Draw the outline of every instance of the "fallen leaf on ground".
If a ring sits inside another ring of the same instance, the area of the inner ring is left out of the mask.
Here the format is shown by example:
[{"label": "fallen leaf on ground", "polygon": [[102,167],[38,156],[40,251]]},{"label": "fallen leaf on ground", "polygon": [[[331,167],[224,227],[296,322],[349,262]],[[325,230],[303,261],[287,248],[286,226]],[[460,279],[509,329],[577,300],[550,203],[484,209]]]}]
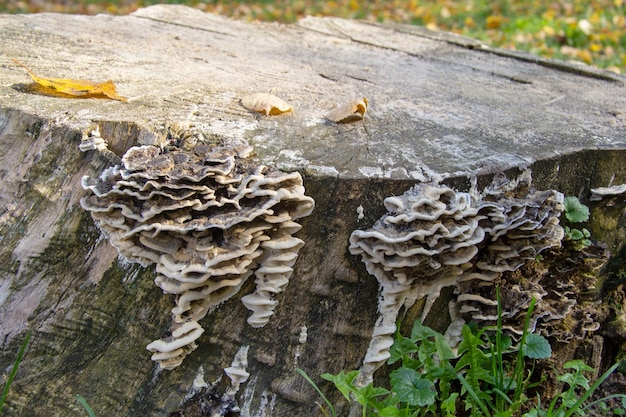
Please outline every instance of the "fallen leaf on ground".
[{"label": "fallen leaf on ground", "polygon": [[111,80],[101,83],[97,83],[89,81],[69,79],[47,78],[37,76],[32,70],[22,63],[14,59],[13,60],[16,64],[24,68],[28,73],[36,85],[33,90],[39,93],[53,96],[69,98],[105,98],[127,102],[127,99],[117,94],[115,85]]},{"label": "fallen leaf on ground", "polygon": [[278,97],[268,93],[256,93],[245,97],[241,100],[241,104],[247,109],[270,116],[278,115],[284,113],[289,112],[293,109],[290,105]]},{"label": "fallen leaf on ground", "polygon": [[338,123],[349,123],[362,120],[367,110],[368,105],[368,101],[365,97],[361,99],[357,99],[346,103],[338,107],[326,115],[326,118],[331,121]]},{"label": "fallen leaf on ground", "polygon": [[501,27],[502,25],[507,19],[502,16],[496,15],[491,15],[486,17],[486,28],[489,29],[497,29]]}]

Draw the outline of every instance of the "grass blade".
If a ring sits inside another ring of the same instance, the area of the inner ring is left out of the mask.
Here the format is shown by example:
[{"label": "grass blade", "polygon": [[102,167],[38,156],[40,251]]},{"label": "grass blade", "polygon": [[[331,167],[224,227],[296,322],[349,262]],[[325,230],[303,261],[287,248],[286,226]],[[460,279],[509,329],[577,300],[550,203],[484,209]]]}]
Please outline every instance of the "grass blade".
[{"label": "grass blade", "polygon": [[460,373],[456,375],[463,386],[465,388],[476,404],[480,409],[485,417],[491,416],[486,406],[482,400],[478,396],[472,387]]},{"label": "grass blade", "polygon": [[315,389],[320,396],[326,403],[329,407],[330,410],[333,417],[337,417],[336,413],[332,404],[326,397],[315,383],[306,373],[306,372],[299,368],[296,368],[296,371]]},{"label": "grass blade", "polygon": [[575,412],[579,410],[582,405],[593,393],[610,375],[620,364],[619,361],[610,368],[591,386],[589,390],[586,390],[577,402],[565,413],[564,417],[569,417]]},{"label": "grass blade", "polygon": [[87,402],[82,396],[78,395],[77,394],[77,399],[79,402],[85,409],[90,417],[96,417],[95,413],[92,408],[91,408]]},{"label": "grass blade", "polygon": [[13,366],[6,383],[1,397],[0,398],[0,411],[2,411],[4,404],[14,378],[16,375],[19,366],[23,358],[29,341],[31,336],[31,330],[29,330],[24,341],[19,349],[17,358]]}]

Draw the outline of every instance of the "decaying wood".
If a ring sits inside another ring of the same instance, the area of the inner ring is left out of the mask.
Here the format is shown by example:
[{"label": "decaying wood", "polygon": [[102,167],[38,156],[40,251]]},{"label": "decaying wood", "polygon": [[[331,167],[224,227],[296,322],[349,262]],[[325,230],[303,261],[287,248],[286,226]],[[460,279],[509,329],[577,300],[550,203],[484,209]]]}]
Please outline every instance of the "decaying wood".
[{"label": "decaying wood", "polygon": [[[626,183],[626,90],[624,77],[599,70],[492,50],[476,41],[405,26],[393,27],[329,18],[308,18],[290,26],[244,23],[177,6],[154,6],[127,16],[76,16],[51,14],[0,16],[0,251],[0,364],[5,378],[28,328],[34,334],[5,406],[6,416],[84,413],[74,398],[80,393],[101,416],[165,416],[182,406],[199,372],[209,384],[222,377],[221,394],[229,385],[224,372],[242,347],[248,346],[248,381],[241,386],[237,400],[244,416],[317,416],[316,393],[294,370],[301,367],[319,383],[318,374],[359,368],[377,318],[378,285],[358,258],[348,254],[348,237],[357,228],[366,229],[385,213],[384,198],[403,193],[418,181],[443,180],[451,186],[467,190],[471,176],[486,184],[494,173],[530,166],[535,186],[587,198],[589,189]],[[159,371],[144,346],[169,329],[172,300],[154,285],[155,271],[120,259],[78,201],[86,195],[80,184],[83,176],[96,177],[133,145],[186,146],[199,141],[236,147],[252,146],[251,156],[259,163],[303,174],[306,193],[316,201],[312,215],[299,220],[303,227],[296,237],[305,241],[289,283],[270,322],[261,330],[250,327],[240,297],[254,290],[250,279],[237,295],[211,312],[201,323],[205,330],[197,349],[172,371]],[[130,102],[89,99],[67,99],[34,94],[26,86],[30,79],[10,58],[18,59],[38,74],[75,79],[113,80],[120,95]],[[286,117],[267,117],[245,110],[240,99],[260,91],[272,92],[294,107]],[[329,110],[356,97],[368,97],[367,117],[357,123],[334,124],[324,118]],[[592,224],[593,236],[607,241],[614,252],[621,246],[623,220]],[[111,151],[78,151],[82,140],[97,130]],[[339,396],[322,383],[330,398],[345,412]],[[441,300],[431,311],[444,313],[447,305]],[[591,215],[603,220],[598,202]],[[433,327],[446,325],[431,318]]]}]

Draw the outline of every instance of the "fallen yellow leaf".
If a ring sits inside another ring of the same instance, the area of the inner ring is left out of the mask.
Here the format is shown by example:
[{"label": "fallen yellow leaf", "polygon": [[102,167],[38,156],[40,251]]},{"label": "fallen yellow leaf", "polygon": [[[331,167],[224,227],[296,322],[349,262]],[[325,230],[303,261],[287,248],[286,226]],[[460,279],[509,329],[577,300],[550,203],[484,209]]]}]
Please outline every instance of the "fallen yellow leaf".
[{"label": "fallen yellow leaf", "polygon": [[589,46],[589,49],[593,52],[598,52],[602,51],[603,48],[601,44],[593,43]]},{"label": "fallen yellow leaf", "polygon": [[273,116],[292,111],[292,106],[276,96],[268,93],[255,93],[245,97],[241,100],[241,104],[248,109],[257,112],[262,113],[268,116]]},{"label": "fallen yellow leaf", "polygon": [[472,29],[476,27],[476,24],[474,20],[471,16],[469,16],[465,18],[464,25],[467,28],[472,28]]},{"label": "fallen yellow leaf", "polygon": [[584,62],[588,64],[591,64],[592,60],[592,57],[589,51],[587,50],[581,50],[577,53],[577,57]]},{"label": "fallen yellow leaf", "polygon": [[487,17],[486,22],[486,28],[489,29],[497,29],[504,23],[506,19],[501,16],[497,15],[491,15]]},{"label": "fallen yellow leaf", "polygon": [[331,121],[338,123],[349,123],[362,120],[368,107],[368,101],[365,97],[361,99],[357,99],[346,103],[338,107],[326,115],[326,118]]},{"label": "fallen yellow leaf", "polygon": [[22,63],[14,59],[14,62],[25,69],[36,84],[35,90],[40,93],[59,97],[102,98],[107,98],[124,102],[129,102],[126,98],[118,95],[114,83],[110,80],[102,83],[98,83],[82,80],[47,78],[37,76],[32,70]]}]

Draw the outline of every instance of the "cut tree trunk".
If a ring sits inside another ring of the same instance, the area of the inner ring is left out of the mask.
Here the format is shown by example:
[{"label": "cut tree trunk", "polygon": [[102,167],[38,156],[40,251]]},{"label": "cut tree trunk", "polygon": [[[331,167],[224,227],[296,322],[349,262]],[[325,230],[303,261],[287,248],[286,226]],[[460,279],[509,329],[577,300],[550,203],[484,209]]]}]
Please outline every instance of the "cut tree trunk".
[{"label": "cut tree trunk", "polygon": [[[210,384],[222,376],[242,347],[248,346],[248,379],[236,395],[242,416],[318,416],[317,394],[294,369],[303,368],[342,408],[340,397],[318,378],[321,373],[360,368],[378,316],[378,282],[348,250],[350,233],[368,228],[386,212],[383,199],[403,193],[418,182],[439,181],[466,190],[474,177],[486,185],[494,174],[530,168],[536,189],[553,189],[588,200],[590,189],[626,183],[626,78],[599,69],[490,48],[477,41],[411,26],[376,24],[332,18],[306,18],[293,25],[239,22],[180,6],[152,6],[126,16],[84,16],[48,14],[0,16],[0,338],[0,368],[5,381],[28,329],[33,335],[5,405],[5,416],[60,416],[85,414],[75,397],[81,394],[100,416],[164,416],[184,406],[198,373]],[[302,175],[307,195],[316,201],[312,214],[297,221],[303,226],[296,236],[304,241],[287,289],[277,296],[278,306],[266,327],[254,328],[245,323],[249,313],[239,299],[254,290],[253,278],[200,322],[206,331],[181,366],[170,371],[160,370],[144,347],[168,331],[173,298],[154,285],[155,266],[143,267],[120,258],[79,201],[88,194],[81,186],[82,176],[97,177],[135,144],[165,144],[188,133],[229,146],[251,145],[255,162]],[[27,73],[12,58],[27,66],[40,77],[112,81],[127,102],[96,98],[59,98],[36,92]],[[241,99],[253,93],[271,93],[291,104],[293,111],[279,116],[259,115],[241,106]],[[366,98],[369,104],[364,120],[339,125],[324,118],[326,114],[341,104]],[[594,224],[592,234],[618,253],[624,239],[624,218]],[[79,145],[96,127],[112,152],[79,151]],[[429,318],[439,329],[449,318]],[[445,301],[440,299],[432,311],[445,311]]]}]

